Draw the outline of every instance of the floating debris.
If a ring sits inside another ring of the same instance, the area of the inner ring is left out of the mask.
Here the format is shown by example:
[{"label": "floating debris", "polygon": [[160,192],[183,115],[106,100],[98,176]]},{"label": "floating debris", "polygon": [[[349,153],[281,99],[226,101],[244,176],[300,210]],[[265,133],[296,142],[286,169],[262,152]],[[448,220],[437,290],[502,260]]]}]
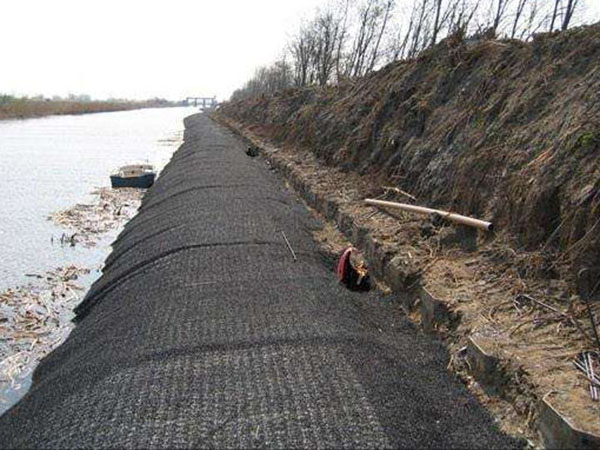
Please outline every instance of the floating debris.
[{"label": "floating debris", "polygon": [[71,320],[73,307],[79,303],[83,294],[83,288],[75,282],[80,276],[90,273],[89,269],[71,265],[41,274],[30,274],[38,278],[37,283],[6,290],[0,294],[0,388],[4,383],[16,388],[17,380],[22,379],[28,375],[41,359],[64,341],[72,328]]},{"label": "floating debris", "polygon": [[96,245],[100,234],[113,230],[124,224],[136,214],[145,191],[140,189],[126,188],[115,190],[108,188],[99,188],[91,194],[96,197],[93,204],[78,204],[71,208],[51,214],[48,218],[61,226],[74,230],[76,233],[69,235],[64,232],[58,240],[61,245],[73,246],[80,244],[90,248]]},{"label": "floating debris", "polygon": [[[35,280],[30,284],[0,292],[0,412],[3,408],[1,404],[11,404],[11,392],[18,391],[41,359],[61,344],[68,336],[73,326],[71,321],[74,307],[80,303],[84,294],[84,289],[74,281],[91,271],[87,268],[71,265],[43,273],[29,273],[25,275]],[[64,246],[82,245],[86,247],[94,247],[105,233],[120,228],[137,213],[145,190],[129,188],[115,190],[108,188],[100,188],[92,193],[94,200],[91,204],[78,204],[73,207],[50,215],[48,219],[70,230],[62,233],[59,237],[51,236],[51,242]]]}]

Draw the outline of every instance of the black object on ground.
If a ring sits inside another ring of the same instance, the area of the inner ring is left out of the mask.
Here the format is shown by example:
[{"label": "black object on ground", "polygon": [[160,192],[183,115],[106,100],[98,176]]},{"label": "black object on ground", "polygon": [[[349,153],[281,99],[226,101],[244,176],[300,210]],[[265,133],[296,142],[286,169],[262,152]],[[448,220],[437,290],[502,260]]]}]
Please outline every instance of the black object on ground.
[{"label": "black object on ground", "polygon": [[[104,272],[77,309],[78,325],[64,344],[44,359],[35,372],[31,393],[0,418],[1,447],[112,447],[131,448],[198,447],[359,448],[364,447],[507,448],[519,444],[499,431],[488,413],[461,384],[446,371],[448,356],[440,343],[424,336],[400,315],[398,305],[374,292],[357,294],[341,287],[321,260],[310,230],[318,225],[298,199],[261,164],[248,164],[241,142],[202,114],[186,118],[185,141],[144,199],[140,213],[126,225],[105,265]],[[279,230],[291,241],[298,260],[294,262]]]},{"label": "black object on ground", "polygon": [[338,262],[337,271],[337,275],[340,282],[345,285],[348,289],[360,292],[365,292],[370,290],[371,286],[370,276],[367,269],[366,265],[361,257],[354,261],[354,256],[359,253],[355,248],[349,247],[342,253]]},{"label": "black object on ground", "polygon": [[255,157],[259,155],[259,151],[257,147],[253,146],[249,146],[246,151],[246,154],[251,157]]}]

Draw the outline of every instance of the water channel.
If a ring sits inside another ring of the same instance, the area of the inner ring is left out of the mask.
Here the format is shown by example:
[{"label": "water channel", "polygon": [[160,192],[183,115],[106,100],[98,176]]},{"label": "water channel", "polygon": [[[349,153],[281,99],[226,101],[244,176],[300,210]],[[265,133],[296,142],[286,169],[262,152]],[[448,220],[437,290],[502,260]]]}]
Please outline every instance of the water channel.
[{"label": "water channel", "polygon": [[[183,131],[183,118],[195,112],[194,108],[158,108],[131,111],[102,113],[74,116],[55,116],[37,119],[0,121],[0,256],[0,292],[29,283],[28,274],[40,274],[55,268],[72,264],[89,268],[91,274],[78,282],[86,290],[99,275],[103,262],[110,251],[110,245],[120,230],[114,230],[102,237],[98,245],[90,249],[83,246],[59,245],[59,238],[65,230],[47,219],[50,214],[91,200],[90,193],[97,188],[110,186],[109,174],[116,168],[129,163],[146,162],[154,165],[160,170],[168,161],[181,142]],[[11,386],[0,380],[0,415],[28,389],[29,377]]]}]

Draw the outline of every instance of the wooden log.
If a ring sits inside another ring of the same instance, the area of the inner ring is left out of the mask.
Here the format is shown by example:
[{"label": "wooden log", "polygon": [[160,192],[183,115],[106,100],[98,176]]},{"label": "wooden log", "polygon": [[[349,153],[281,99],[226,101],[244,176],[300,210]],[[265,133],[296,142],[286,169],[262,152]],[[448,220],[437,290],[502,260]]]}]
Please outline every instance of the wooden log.
[{"label": "wooden log", "polygon": [[449,212],[430,208],[407,204],[373,199],[365,199],[365,203],[366,203],[372,206],[388,207],[421,214],[438,215],[453,222],[477,228],[486,231],[492,231],[493,227],[493,223]]}]

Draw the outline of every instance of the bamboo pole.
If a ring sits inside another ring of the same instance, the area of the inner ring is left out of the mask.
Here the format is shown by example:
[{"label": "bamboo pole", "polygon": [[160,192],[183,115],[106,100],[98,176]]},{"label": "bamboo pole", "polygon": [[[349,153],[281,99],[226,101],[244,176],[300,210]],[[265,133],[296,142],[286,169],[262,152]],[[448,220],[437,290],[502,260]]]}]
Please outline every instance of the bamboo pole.
[{"label": "bamboo pole", "polygon": [[486,231],[492,231],[493,227],[493,223],[461,215],[446,211],[413,205],[387,201],[371,199],[365,199],[365,203],[373,206],[388,207],[421,214],[436,214],[444,218],[453,222],[477,228]]}]

